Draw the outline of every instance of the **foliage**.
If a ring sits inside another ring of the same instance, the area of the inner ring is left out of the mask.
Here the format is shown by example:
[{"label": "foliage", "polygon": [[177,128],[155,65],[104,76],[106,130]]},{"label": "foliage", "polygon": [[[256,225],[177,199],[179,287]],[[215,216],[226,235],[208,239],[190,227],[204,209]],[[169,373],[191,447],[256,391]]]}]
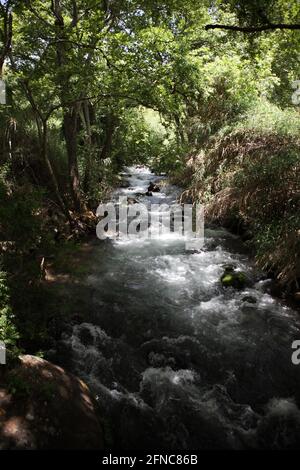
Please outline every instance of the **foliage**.
[{"label": "foliage", "polygon": [[265,269],[274,271],[282,282],[291,288],[296,286],[300,275],[298,259],[299,247],[299,185],[300,163],[299,121],[297,119],[297,111],[291,109],[283,110],[265,101],[259,101],[236,123],[217,133],[207,144],[206,150],[196,161],[193,181],[191,187],[195,196],[208,203],[207,215],[223,223],[236,224],[235,220],[239,218],[252,234],[252,242],[256,249],[258,263]]},{"label": "foliage", "polygon": [[25,399],[29,397],[31,392],[31,388],[29,383],[21,376],[14,374],[16,373],[11,373],[8,378],[8,391],[14,396],[21,399]]},{"label": "foliage", "polygon": [[17,347],[17,343],[19,338],[19,334],[15,326],[14,321],[14,317],[10,305],[10,301],[9,290],[7,286],[7,281],[5,272],[0,271],[0,341],[3,341],[5,345],[7,357],[9,362],[13,359],[18,355],[19,351]]},{"label": "foliage", "polygon": [[[55,244],[91,230],[95,221],[92,213],[118,182],[118,174],[123,166],[136,163],[148,164],[154,171],[170,173],[180,184],[186,182],[189,196],[205,201],[209,215],[223,223],[233,220],[249,227],[261,266],[274,270],[283,282],[293,285],[298,283],[299,221],[299,110],[292,105],[293,81],[300,79],[300,31],[288,29],[246,34],[226,29],[206,30],[207,24],[221,24],[238,28],[259,28],[276,24],[299,24],[299,2],[295,0],[216,1],[168,0],[123,0],[117,1],[63,0],[3,0],[0,4],[0,55],[1,75],[7,84],[7,106],[0,106],[0,241],[3,254],[4,271],[8,273],[11,301],[7,298],[2,306],[3,336],[17,343],[14,327],[20,329],[25,347],[37,350],[47,343],[47,337],[57,329],[59,307],[54,299],[45,309],[45,299],[50,299],[48,291],[41,288],[43,260],[53,254]],[[17,317],[12,317],[10,302]]]},{"label": "foliage", "polygon": [[6,240],[12,244],[17,251],[27,251],[37,246],[41,240],[41,220],[39,214],[41,195],[40,191],[29,185],[25,185],[15,188],[13,194],[11,191],[7,192],[7,187],[0,182],[0,190],[2,203],[0,209],[1,231]]}]

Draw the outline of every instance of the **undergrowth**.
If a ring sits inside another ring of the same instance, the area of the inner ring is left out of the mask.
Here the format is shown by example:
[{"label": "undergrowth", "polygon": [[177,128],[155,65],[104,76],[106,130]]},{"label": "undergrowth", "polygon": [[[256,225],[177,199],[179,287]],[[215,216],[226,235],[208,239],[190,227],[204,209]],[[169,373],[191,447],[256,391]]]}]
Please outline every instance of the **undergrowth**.
[{"label": "undergrowth", "polygon": [[299,211],[300,203],[300,126],[299,111],[292,109],[283,110],[263,100],[250,108],[246,115],[240,117],[238,121],[220,130],[209,139],[201,151],[189,156],[186,172],[192,173],[192,179],[185,195],[206,204],[207,219],[227,225],[240,225],[246,227],[251,239],[251,243],[255,249],[257,262],[259,266],[274,273],[279,281],[290,290],[298,289],[300,276],[300,216]]}]

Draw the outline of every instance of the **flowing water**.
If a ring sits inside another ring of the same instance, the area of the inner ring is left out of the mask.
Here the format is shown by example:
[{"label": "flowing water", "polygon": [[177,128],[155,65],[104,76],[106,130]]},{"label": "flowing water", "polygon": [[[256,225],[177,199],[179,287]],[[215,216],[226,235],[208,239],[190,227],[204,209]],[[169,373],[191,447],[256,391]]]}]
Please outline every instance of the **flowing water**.
[{"label": "flowing water", "polygon": [[[300,366],[293,365],[291,360],[293,340],[300,339],[299,319],[297,314],[278,302],[267,293],[268,280],[259,280],[259,275],[243,251],[239,240],[224,229],[206,229],[204,248],[198,252],[186,252],[183,238],[168,235],[162,238],[100,242],[96,245],[92,256],[90,274],[85,281],[91,290],[92,322],[75,325],[70,333],[65,335],[62,342],[69,355],[71,369],[88,383],[96,396],[106,430],[106,438],[109,446],[126,449],[150,449],[287,448],[300,446]],[[116,194],[137,197],[141,202],[170,203],[176,200],[178,189],[166,184],[161,192],[149,197],[143,196],[150,182],[160,179],[145,168],[134,167],[127,169],[128,188],[119,190]],[[220,278],[226,264],[232,264],[247,274],[252,281],[251,287],[240,291],[220,286]],[[253,303],[247,301],[246,296],[251,296]]]}]

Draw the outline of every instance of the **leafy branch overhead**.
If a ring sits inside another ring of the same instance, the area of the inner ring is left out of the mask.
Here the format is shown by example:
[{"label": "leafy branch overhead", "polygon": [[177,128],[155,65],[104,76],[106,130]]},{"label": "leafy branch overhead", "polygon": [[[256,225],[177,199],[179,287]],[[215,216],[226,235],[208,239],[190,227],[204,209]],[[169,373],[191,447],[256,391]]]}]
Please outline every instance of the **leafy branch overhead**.
[{"label": "leafy branch overhead", "polygon": [[223,29],[224,30],[241,32],[248,33],[257,33],[265,31],[270,31],[279,29],[280,30],[300,30],[300,24],[273,24],[269,23],[269,24],[258,26],[241,26],[229,25],[213,24],[209,24],[205,26],[205,30]]},{"label": "leafy branch overhead", "polygon": [[[285,0],[255,0],[251,2],[244,0],[239,1],[231,0],[228,2],[216,2],[218,8],[231,15],[230,21],[227,24],[219,21],[213,21],[205,26],[206,31],[211,30],[220,29],[230,31],[249,33],[260,33],[266,31],[284,30],[295,31],[300,29],[300,6],[298,0],[293,0],[288,2]],[[212,9],[213,13],[212,16],[214,20],[219,16],[218,11]]]},{"label": "leafy branch overhead", "polygon": [[[39,310],[36,291],[29,299],[26,294],[35,286],[38,292],[51,274],[52,252],[65,240],[76,241],[88,233],[94,233],[97,207],[120,182],[122,167],[133,164],[148,164],[154,171],[168,173],[183,189],[182,200],[205,202],[208,216],[218,223],[244,229],[260,266],[270,271],[291,291],[299,286],[299,170],[299,121],[300,39],[300,5],[298,0],[204,0],[200,2],[188,0],[0,0],[0,68],[6,91],[6,105],[0,105],[0,255],[3,262],[3,286],[9,283],[9,294],[3,302],[12,305],[7,311],[0,305],[0,324],[7,326],[1,336],[10,336],[13,343],[19,342],[17,331],[22,331],[24,347],[30,344],[32,334],[37,348],[47,342],[49,330],[56,328],[57,312],[50,311],[48,316]],[[15,280],[22,284],[25,294],[20,296]],[[33,311],[36,315],[34,323],[30,319]]]}]

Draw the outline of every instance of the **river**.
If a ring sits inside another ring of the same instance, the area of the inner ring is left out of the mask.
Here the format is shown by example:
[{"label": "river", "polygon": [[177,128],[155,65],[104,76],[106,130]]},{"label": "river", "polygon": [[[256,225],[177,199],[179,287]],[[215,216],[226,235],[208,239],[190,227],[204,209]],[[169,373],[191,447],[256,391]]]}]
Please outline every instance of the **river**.
[{"label": "river", "polygon": [[[62,342],[69,355],[69,368],[88,383],[96,397],[105,428],[107,447],[126,449],[220,449],[288,448],[300,446],[300,367],[292,364],[292,342],[300,337],[300,326],[298,314],[268,295],[268,279],[262,279],[243,249],[239,239],[223,229],[206,228],[204,248],[196,252],[187,252],[182,237],[166,236],[162,238],[99,242],[94,247],[90,262],[90,271],[84,282],[91,288],[92,321],[74,325],[70,333],[64,334]],[[140,194],[146,192],[150,181],[162,180],[146,168],[132,167],[126,170],[125,178],[130,187],[117,190],[114,196],[125,195],[138,198],[141,202],[170,203],[176,200],[178,189],[165,182],[161,192],[148,197]],[[241,291],[221,287],[220,278],[227,264],[234,265],[248,275],[254,284]]]}]

